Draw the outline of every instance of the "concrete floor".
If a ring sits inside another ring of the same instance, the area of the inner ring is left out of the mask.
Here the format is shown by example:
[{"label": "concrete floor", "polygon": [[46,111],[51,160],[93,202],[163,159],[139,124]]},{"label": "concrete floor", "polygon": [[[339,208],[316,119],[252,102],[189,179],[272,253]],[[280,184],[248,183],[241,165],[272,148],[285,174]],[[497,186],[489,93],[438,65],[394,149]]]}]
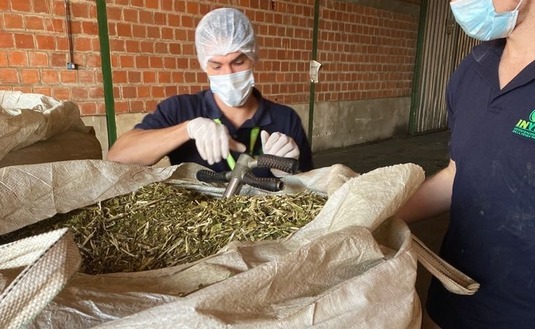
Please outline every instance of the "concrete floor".
[{"label": "concrete floor", "polygon": [[[428,177],[445,167],[449,161],[448,151],[449,131],[442,131],[423,135],[398,137],[378,142],[319,152],[313,155],[315,167],[323,167],[338,163],[348,166],[357,173],[365,173],[376,168],[403,163],[413,163],[421,166]],[[438,252],[449,221],[449,216],[445,215],[410,225],[411,231],[433,251]],[[416,287],[421,300],[424,305],[426,298],[431,275],[420,263],[418,267]]]}]

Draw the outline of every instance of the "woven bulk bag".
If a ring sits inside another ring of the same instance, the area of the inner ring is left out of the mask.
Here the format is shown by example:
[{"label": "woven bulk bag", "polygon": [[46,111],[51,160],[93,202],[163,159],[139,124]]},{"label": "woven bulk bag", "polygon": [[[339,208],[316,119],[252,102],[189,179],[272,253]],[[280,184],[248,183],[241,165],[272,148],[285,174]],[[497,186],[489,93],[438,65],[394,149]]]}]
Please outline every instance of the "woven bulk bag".
[{"label": "woven bulk bag", "polygon": [[[341,164],[283,178],[287,186],[283,193],[292,193],[307,190],[328,194],[328,200],[316,218],[293,234],[281,240],[256,242],[246,241],[231,242],[215,254],[192,263],[150,271],[96,275],[62,272],[53,274],[61,277],[53,291],[60,291],[54,297],[34,307],[26,307],[28,328],[57,328],[69,323],[69,328],[390,328],[421,328],[421,307],[415,287],[417,260],[422,261],[451,291],[462,294],[473,294],[478,289],[478,284],[441,261],[414,238],[405,223],[394,216],[395,212],[414,192],[425,178],[422,169],[412,163],[380,168],[360,176]],[[151,182],[162,181],[219,196],[224,189],[197,182],[194,174],[202,167],[191,164],[165,168],[155,168],[121,165],[103,161],[87,160],[15,168],[0,177],[11,177],[0,184],[0,189],[16,185],[11,179],[25,182],[24,176],[32,176],[51,188],[35,197],[31,192],[18,194],[10,201],[15,207],[0,214],[0,228],[14,229],[13,225],[4,225],[17,213],[19,227],[52,215],[132,191]],[[7,272],[5,279],[7,284],[1,295],[25,295],[26,287],[16,285]],[[15,327],[13,318],[4,318],[6,299],[1,299],[0,313],[3,327]],[[266,193],[255,189],[244,187],[243,194]],[[25,203],[35,205],[31,213],[22,211]],[[54,201],[54,207],[48,202],[37,202],[47,198]]]}]

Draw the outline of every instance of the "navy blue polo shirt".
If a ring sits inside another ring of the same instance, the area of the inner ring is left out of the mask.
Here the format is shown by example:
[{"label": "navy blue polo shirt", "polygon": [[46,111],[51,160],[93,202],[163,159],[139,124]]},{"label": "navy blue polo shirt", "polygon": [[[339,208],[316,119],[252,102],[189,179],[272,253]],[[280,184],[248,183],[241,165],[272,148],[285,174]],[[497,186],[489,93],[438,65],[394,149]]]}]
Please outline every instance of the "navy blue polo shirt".
[{"label": "navy blue polo shirt", "polygon": [[445,290],[437,280],[433,280],[429,291],[427,309],[432,319],[443,329],[488,329],[535,329],[535,61],[528,66],[500,91],[498,69],[505,43],[504,39],[485,43],[475,47],[470,55],[465,58],[449,80],[447,95],[449,127],[451,131],[450,154],[456,165],[456,174],[454,182],[450,216],[450,224],[442,245],[440,255],[454,266],[480,283],[480,290],[472,296],[456,295]]},{"label": "navy blue polo shirt", "polygon": [[[195,118],[201,117],[220,120],[228,129],[231,137],[247,146],[246,153],[257,155],[262,154],[262,146],[260,136],[258,136],[252,153],[250,149],[250,140],[252,128],[258,127],[270,133],[279,132],[292,137],[299,147],[300,153],[299,162],[301,171],[308,171],[313,169],[311,149],[302,125],[302,121],[296,112],[290,107],[272,102],[262,97],[261,93],[255,88],[252,93],[258,100],[259,106],[253,117],[243,123],[241,127],[235,128],[224,115],[217,105],[211,90],[205,90],[195,94],[177,95],[166,99],[158,104],[154,112],[145,116],[141,122],[134,127],[140,129],[156,129],[170,127]],[[167,155],[172,165],[187,162],[197,163],[218,172],[230,171],[226,160],[210,165],[199,155],[194,140],[190,140]],[[254,173],[260,176],[269,176],[269,170],[261,170],[257,168]],[[231,152],[236,161],[240,153]]]}]

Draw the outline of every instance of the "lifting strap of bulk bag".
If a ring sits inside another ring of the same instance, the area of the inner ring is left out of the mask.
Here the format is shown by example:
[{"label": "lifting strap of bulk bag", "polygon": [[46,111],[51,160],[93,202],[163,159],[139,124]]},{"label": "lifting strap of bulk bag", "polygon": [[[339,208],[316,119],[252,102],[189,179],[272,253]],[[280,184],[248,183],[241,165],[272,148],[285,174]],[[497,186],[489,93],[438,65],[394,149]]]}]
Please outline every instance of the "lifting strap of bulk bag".
[{"label": "lifting strap of bulk bag", "polygon": [[81,261],[79,250],[73,239],[72,234],[65,228],[34,236],[0,246],[0,271],[25,267],[5,288],[8,280],[0,274],[0,327],[8,329],[26,327],[34,318],[63,288],[69,279],[79,268]]}]

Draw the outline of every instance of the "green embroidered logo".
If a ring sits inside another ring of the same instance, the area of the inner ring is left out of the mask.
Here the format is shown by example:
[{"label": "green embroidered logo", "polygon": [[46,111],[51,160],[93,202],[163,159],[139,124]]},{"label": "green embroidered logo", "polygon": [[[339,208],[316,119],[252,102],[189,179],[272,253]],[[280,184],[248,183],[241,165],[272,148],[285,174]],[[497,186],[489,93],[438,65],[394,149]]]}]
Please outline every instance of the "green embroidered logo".
[{"label": "green embroidered logo", "polygon": [[535,141],[535,110],[533,110],[529,116],[529,121],[527,120],[520,119],[513,129],[513,133],[520,135],[527,138],[534,139]]}]

